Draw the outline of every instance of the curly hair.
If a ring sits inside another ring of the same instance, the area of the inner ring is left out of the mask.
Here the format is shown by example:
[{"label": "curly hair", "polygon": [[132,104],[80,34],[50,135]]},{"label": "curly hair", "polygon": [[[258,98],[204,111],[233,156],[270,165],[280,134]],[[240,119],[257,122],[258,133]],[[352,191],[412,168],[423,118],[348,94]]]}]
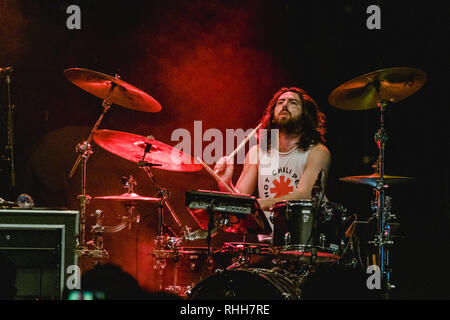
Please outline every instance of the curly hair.
[{"label": "curly hair", "polygon": [[[269,150],[271,146],[271,130],[276,128],[274,121],[274,110],[279,97],[286,92],[298,93],[302,104],[302,113],[295,127],[296,127],[295,133],[299,134],[300,138],[297,144],[299,149],[306,151],[307,150],[318,143],[326,143],[325,136],[326,131],[325,122],[325,115],[320,111],[318,106],[314,100],[302,89],[295,87],[284,87],[277,92],[270,101],[264,112],[261,122],[261,129],[266,129],[265,133],[267,136],[267,144]],[[259,138],[265,138],[263,135]]]}]

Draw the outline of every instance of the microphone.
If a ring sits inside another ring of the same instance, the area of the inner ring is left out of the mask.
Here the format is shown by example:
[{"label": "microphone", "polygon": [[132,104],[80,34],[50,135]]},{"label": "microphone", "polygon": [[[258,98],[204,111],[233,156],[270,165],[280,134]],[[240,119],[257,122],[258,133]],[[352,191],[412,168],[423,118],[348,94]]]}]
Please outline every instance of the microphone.
[{"label": "microphone", "polygon": [[9,67],[0,68],[0,72],[12,72],[13,70],[13,68],[9,66]]}]

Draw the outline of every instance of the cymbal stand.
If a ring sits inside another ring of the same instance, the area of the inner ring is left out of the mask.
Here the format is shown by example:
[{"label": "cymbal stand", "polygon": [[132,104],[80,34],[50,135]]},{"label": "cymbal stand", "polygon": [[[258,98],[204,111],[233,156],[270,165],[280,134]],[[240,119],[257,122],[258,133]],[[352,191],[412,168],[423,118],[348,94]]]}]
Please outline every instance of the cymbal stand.
[{"label": "cymbal stand", "polygon": [[109,232],[105,229],[108,227],[103,226],[103,219],[104,215],[102,210],[97,210],[90,216],[96,217],[96,224],[93,226],[91,226],[91,231],[93,236],[92,240],[88,241],[86,245],[91,245],[95,248],[92,250],[84,251],[83,254],[90,257],[93,260],[94,264],[100,264],[105,259],[109,259],[109,254],[104,248],[104,244],[103,233]]},{"label": "cymbal stand", "polygon": [[[127,210],[127,216],[121,217],[120,219],[126,222],[128,226],[128,230],[131,230],[132,224],[134,222],[139,223],[140,221],[140,216],[139,214],[135,215],[134,212],[135,206],[133,202],[129,202],[131,203],[126,203],[125,206]],[[125,177],[122,177],[122,183],[127,190],[128,195],[133,193],[134,186],[138,185],[137,184],[137,181],[130,174],[129,178]]]},{"label": "cymbal stand", "polygon": [[159,185],[151,171],[151,167],[159,165],[155,164],[152,164],[144,161],[146,154],[150,152],[151,148],[151,144],[147,144],[142,160],[138,162],[138,166],[144,169],[144,170],[157,189],[157,197],[161,198],[159,202],[158,200],[159,212],[158,235],[163,236],[163,225],[164,227],[163,218],[163,211],[164,205],[168,209],[179,228],[182,228],[182,224],[175,212],[169,201],[169,192],[167,188],[163,188]]},{"label": "cymbal stand", "polygon": [[165,288],[164,281],[164,274],[167,264],[167,259],[172,259],[178,264],[178,248],[182,240],[171,230],[175,237],[164,236],[164,206],[168,209],[180,229],[182,225],[171,205],[169,201],[170,194],[168,189],[160,187],[155,177],[151,171],[151,167],[160,165],[154,164],[145,161],[145,157],[147,153],[151,152],[152,145],[150,143],[146,143],[146,147],[141,161],[138,162],[138,166],[143,169],[149,178],[153,183],[157,189],[157,197],[161,199],[158,202],[158,225],[157,236],[154,241],[155,245],[152,255],[155,259],[153,267],[156,273],[156,285],[159,291],[166,289],[170,290],[178,287],[176,282],[177,274],[174,275],[175,279],[174,286]]},{"label": "cymbal stand", "polygon": [[79,223],[78,248],[77,252],[82,255],[89,255],[85,241],[86,207],[89,202],[91,197],[86,193],[87,177],[87,163],[89,156],[93,153],[90,144],[94,133],[97,129],[104,116],[109,109],[112,103],[110,99],[114,90],[117,85],[111,82],[111,86],[107,96],[102,102],[103,111],[90,133],[90,134],[87,140],[77,145],[76,150],[79,155],[68,177],[71,178],[75,172],[79,164],[81,163],[81,193],[78,197],[80,201],[80,216]]},{"label": "cymbal stand", "polygon": [[[390,221],[395,217],[389,213],[388,197],[390,203],[390,199],[386,194],[386,190],[389,186],[385,184],[384,178],[385,172],[385,149],[388,138],[384,125],[385,123],[385,113],[387,105],[387,101],[381,101],[378,97],[378,105],[380,109],[380,128],[375,135],[375,140],[379,148],[378,171],[380,177],[375,188],[374,188],[376,196],[376,205],[374,215],[378,221],[377,228],[377,233],[373,241],[368,241],[377,248],[377,263],[381,273],[382,291],[385,299],[388,299],[389,295],[389,291],[396,287],[391,282],[390,251],[390,247],[393,243],[391,236],[391,230]],[[375,83],[377,93],[379,98],[380,81]]]}]

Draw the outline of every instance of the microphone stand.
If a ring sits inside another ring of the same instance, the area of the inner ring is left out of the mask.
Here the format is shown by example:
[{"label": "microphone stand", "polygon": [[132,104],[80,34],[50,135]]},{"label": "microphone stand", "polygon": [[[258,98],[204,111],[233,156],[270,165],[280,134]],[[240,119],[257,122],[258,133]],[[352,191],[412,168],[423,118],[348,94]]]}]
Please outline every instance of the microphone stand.
[{"label": "microphone stand", "polygon": [[[319,221],[319,210],[323,197],[322,181],[323,169],[319,173],[311,192],[311,195],[314,205],[313,225],[316,225],[317,221]],[[318,229],[314,227],[311,231],[310,239],[313,239],[311,246],[311,255],[310,264],[312,265],[315,261],[317,257],[317,249],[315,246],[317,237],[314,237],[318,234],[313,235],[312,233],[316,233]]]},{"label": "microphone stand", "polygon": [[14,133],[13,124],[14,126],[13,120],[14,122],[13,112],[16,106],[12,103],[11,94],[11,79],[10,72],[13,70],[10,67],[6,75],[7,92],[8,100],[8,110],[7,131],[8,139],[7,146],[4,148],[9,151],[9,155],[8,159],[10,163],[10,177],[11,187],[15,188],[16,184],[15,174],[14,147]]}]

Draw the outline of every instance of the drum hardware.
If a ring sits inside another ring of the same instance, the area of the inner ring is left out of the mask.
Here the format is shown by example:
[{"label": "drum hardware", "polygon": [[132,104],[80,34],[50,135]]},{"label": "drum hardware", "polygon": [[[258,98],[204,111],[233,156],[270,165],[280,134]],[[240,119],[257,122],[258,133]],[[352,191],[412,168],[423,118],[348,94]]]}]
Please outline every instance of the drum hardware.
[{"label": "drum hardware", "polygon": [[132,230],[131,229],[133,222],[140,223],[140,214],[134,214],[135,204],[140,202],[149,203],[155,203],[161,200],[160,198],[146,197],[141,196],[133,192],[134,188],[137,184],[137,182],[131,175],[128,177],[122,177],[122,181],[123,187],[127,189],[127,192],[121,195],[103,196],[96,197],[93,199],[100,200],[104,200],[115,201],[124,203],[127,213],[125,216],[119,215],[117,219],[122,221],[120,225],[113,227],[107,227],[108,232],[112,233],[120,231],[127,227],[128,230]]},{"label": "drum hardware", "polygon": [[[248,252],[246,252],[245,247],[246,246],[245,241],[245,234],[244,236],[244,240],[242,244],[239,244],[234,247],[234,254],[236,255],[237,252],[238,256],[234,256],[232,259],[232,263],[225,269],[228,270],[244,267],[249,267],[250,259],[249,255],[248,257]],[[229,242],[228,246],[232,246],[231,242],[230,244]]]},{"label": "drum hardware", "polygon": [[157,196],[160,200],[158,201],[159,215],[159,225],[158,229],[159,231],[159,235],[163,235],[163,223],[164,225],[163,217],[163,213],[164,207],[166,207],[176,223],[181,229],[182,224],[174,210],[169,200],[170,196],[169,190],[160,186],[156,180],[149,166],[144,166],[143,169],[146,173],[157,189]]},{"label": "drum hardware", "polygon": [[[207,237],[208,232],[201,229],[198,229],[194,231],[190,231],[192,230],[192,228],[188,226],[184,226],[182,230],[183,234],[182,239],[188,241],[192,241],[206,239]],[[214,237],[217,233],[217,227],[214,227],[211,232],[211,237]]]},{"label": "drum hardware", "polygon": [[80,201],[80,220],[79,233],[77,241],[78,254],[90,256],[88,248],[85,242],[86,220],[86,207],[89,203],[91,197],[87,195],[86,190],[87,180],[86,182],[87,162],[89,156],[93,153],[90,144],[104,116],[113,103],[131,109],[148,112],[156,112],[161,110],[161,105],[154,99],[147,94],[123,81],[122,81],[117,73],[114,77],[86,69],[78,68],[71,68],[64,71],[65,77],[71,82],[82,89],[102,99],[102,106],[103,110],[93,127],[88,138],[77,145],[76,149],[78,156],[69,174],[69,179],[73,176],[78,166],[81,164],[81,193],[78,197]]},{"label": "drum hardware", "polygon": [[[179,238],[166,236],[159,234],[154,241],[155,246],[152,254],[154,261],[153,268],[156,273],[156,284],[159,291],[166,290],[164,278],[165,271],[167,264],[167,260],[172,260],[177,262],[180,255],[179,248],[181,244]],[[177,274],[175,274],[173,279],[174,287],[177,287]]]},{"label": "drum hardware", "polygon": [[86,141],[79,143],[76,147],[76,151],[79,155],[69,175],[70,179],[81,162],[81,193],[78,197],[80,201],[80,221],[78,241],[77,247],[78,247],[77,253],[78,253],[84,256],[91,256],[85,242],[86,220],[86,207],[89,203],[91,198],[86,192],[87,178],[87,162],[90,156],[93,152],[90,144],[94,133],[97,129],[104,116],[109,109],[112,103],[109,100],[116,86],[112,81],[107,94],[104,98],[102,102],[103,111],[95,124],[89,136]]},{"label": "drum hardware", "polygon": [[[179,150],[156,140],[151,136],[145,137],[134,134],[110,130],[97,130],[94,134],[93,139],[100,147],[114,154],[127,160],[135,162],[139,168],[143,169],[152,183],[154,184],[157,190],[157,198],[152,198],[146,199],[132,193],[124,198],[133,199],[140,201],[155,201],[158,205],[158,217],[157,236],[155,240],[155,245],[152,255],[154,259],[154,269],[156,273],[156,285],[159,290],[165,290],[164,280],[166,268],[168,262],[177,260],[180,255],[178,248],[181,240],[174,231],[167,227],[164,223],[164,207],[168,210],[178,227],[181,228],[182,224],[174,210],[169,200],[170,194],[169,190],[160,186],[152,172],[152,168],[155,167],[163,170],[181,172],[194,172],[202,169],[201,165],[195,163],[191,157]],[[171,231],[173,238],[166,235],[165,228]],[[176,283],[172,282],[177,291],[180,289]]]},{"label": "drum hardware", "polygon": [[144,170],[149,178],[157,188],[157,196],[159,197],[158,206],[158,226],[157,237],[155,240],[155,244],[153,256],[156,261],[154,268],[157,275],[156,279],[157,287],[160,291],[167,290],[176,293],[181,294],[183,290],[177,283],[178,277],[178,267],[175,265],[172,286],[165,287],[164,282],[164,274],[167,264],[166,258],[164,258],[157,253],[162,248],[168,248],[174,254],[173,259],[177,265],[179,256],[178,248],[181,244],[181,240],[176,237],[170,237],[164,236],[164,207],[167,207],[173,218],[179,227],[183,227],[169,201],[170,194],[168,189],[161,187],[156,180],[156,179],[151,171],[152,164],[146,163],[144,161],[146,154],[150,152],[152,145],[147,142],[142,159],[137,165]]},{"label": "drum hardware", "polygon": [[11,89],[11,85],[12,81],[11,76],[13,69],[12,67],[8,67],[4,68],[0,68],[0,77],[3,73],[7,73],[5,79],[7,86],[8,112],[7,119],[7,144],[5,147],[5,152],[7,152],[7,155],[1,157],[2,160],[9,162],[10,172],[10,184],[13,189],[16,185],[15,171],[14,146],[14,110],[16,106],[12,101]]},{"label": "drum hardware", "polygon": [[87,161],[89,157],[92,153],[90,144],[87,142],[83,142],[85,143],[78,144],[76,149],[82,159],[81,164],[81,193],[78,197],[80,204],[80,221],[78,242],[77,246],[82,252],[86,252],[87,248],[85,246],[85,234],[86,218],[85,216],[86,212],[86,208],[90,201],[91,197],[86,193],[86,189],[87,169]]},{"label": "drum hardware", "polygon": [[[168,290],[180,292],[184,290],[177,282],[177,273],[178,267],[175,267],[175,274],[170,282],[172,286],[166,286],[165,281],[167,266],[171,262],[177,264],[182,254],[179,249],[182,240],[171,230],[173,237],[167,236],[165,230],[167,227],[164,223],[164,209],[166,208],[172,216],[178,227],[183,227],[169,200],[170,196],[170,191],[166,188],[161,187],[152,172],[153,167],[170,171],[180,171],[191,172],[201,170],[201,166],[193,162],[191,157],[176,149],[160,142],[151,137],[143,137],[138,135],[116,131],[108,130],[97,130],[94,134],[94,140],[99,146],[112,153],[126,159],[137,163],[138,167],[144,170],[150,180],[155,186],[157,190],[157,198],[147,198],[131,193],[120,195],[118,199],[142,201],[155,201],[158,205],[158,218],[157,235],[154,248],[152,255],[154,262],[153,266],[156,274],[156,285],[159,290]],[[124,183],[132,186],[135,184],[129,179],[123,179]],[[185,233],[188,237],[193,235]]]},{"label": "drum hardware", "polygon": [[[158,192],[158,198],[148,197],[141,196],[133,192],[137,182],[131,175],[128,177],[122,177],[122,183],[127,190],[127,192],[121,195],[105,196],[97,197],[93,199],[101,200],[116,201],[124,203],[127,211],[127,215],[117,217],[122,222],[116,226],[110,227],[102,225],[102,219],[97,218],[97,223],[93,228],[98,233],[116,233],[126,228],[130,230],[134,222],[139,224],[140,220],[140,215],[136,215],[134,211],[136,203],[158,203],[159,212],[158,231],[158,237],[154,240],[155,246],[152,254],[155,259],[154,267],[157,274],[158,289],[163,290],[163,284],[164,270],[167,264],[167,259],[171,259],[176,260],[179,254],[178,249],[181,243],[180,238],[168,236],[162,218],[162,208],[164,205],[164,197],[168,197],[168,191],[161,188]],[[98,215],[101,211],[99,210],[95,213]],[[170,228],[170,234],[174,232]]]},{"label": "drum hardware", "polygon": [[180,244],[180,239],[176,237],[168,237],[164,235],[164,207],[167,207],[172,216],[177,223],[179,227],[181,227],[181,223],[171,206],[168,199],[169,197],[169,191],[166,189],[159,186],[153,174],[148,166],[144,166],[142,167],[153,182],[157,188],[157,195],[160,199],[158,202],[158,227],[157,235],[155,242],[154,252],[152,254],[155,259],[154,269],[157,275],[156,280],[157,288],[161,291],[167,289],[176,292],[180,292],[181,288],[178,287],[177,282],[178,275],[177,274],[177,267],[175,267],[174,281],[172,288],[165,288],[164,281],[165,269],[167,265],[166,257],[160,253],[161,250],[169,250],[169,255],[173,255],[172,258],[176,263],[179,256],[179,254],[177,250]]},{"label": "drum hardware", "polygon": [[401,183],[413,181],[412,178],[385,175],[385,150],[388,138],[385,128],[385,113],[388,105],[399,101],[413,94],[423,86],[426,80],[426,75],[423,71],[407,67],[399,67],[395,68],[385,69],[369,73],[346,82],[332,91],[328,100],[330,104],[338,108],[348,110],[364,110],[378,108],[380,112],[380,127],[373,137],[379,149],[379,154],[376,173],[369,176],[342,177],[340,181],[370,185],[375,190],[375,202],[373,218],[377,223],[377,230],[373,239],[367,242],[374,245],[377,251],[375,262],[381,269],[384,297],[388,298],[390,290],[396,288],[391,282],[390,249],[393,243],[390,222],[396,217],[390,213],[390,199],[386,194],[386,190],[391,183]]},{"label": "drum hardware", "polygon": [[224,270],[229,270],[237,268],[244,268],[255,267],[255,265],[261,265],[261,263],[267,264],[268,260],[270,259],[270,263],[272,266],[272,254],[269,245],[257,243],[245,243],[245,234],[244,237],[243,242],[230,242],[224,243],[221,250],[216,253],[216,262],[220,262],[220,258],[231,256],[231,262],[226,258],[225,261],[221,261],[220,265],[225,266]]}]

